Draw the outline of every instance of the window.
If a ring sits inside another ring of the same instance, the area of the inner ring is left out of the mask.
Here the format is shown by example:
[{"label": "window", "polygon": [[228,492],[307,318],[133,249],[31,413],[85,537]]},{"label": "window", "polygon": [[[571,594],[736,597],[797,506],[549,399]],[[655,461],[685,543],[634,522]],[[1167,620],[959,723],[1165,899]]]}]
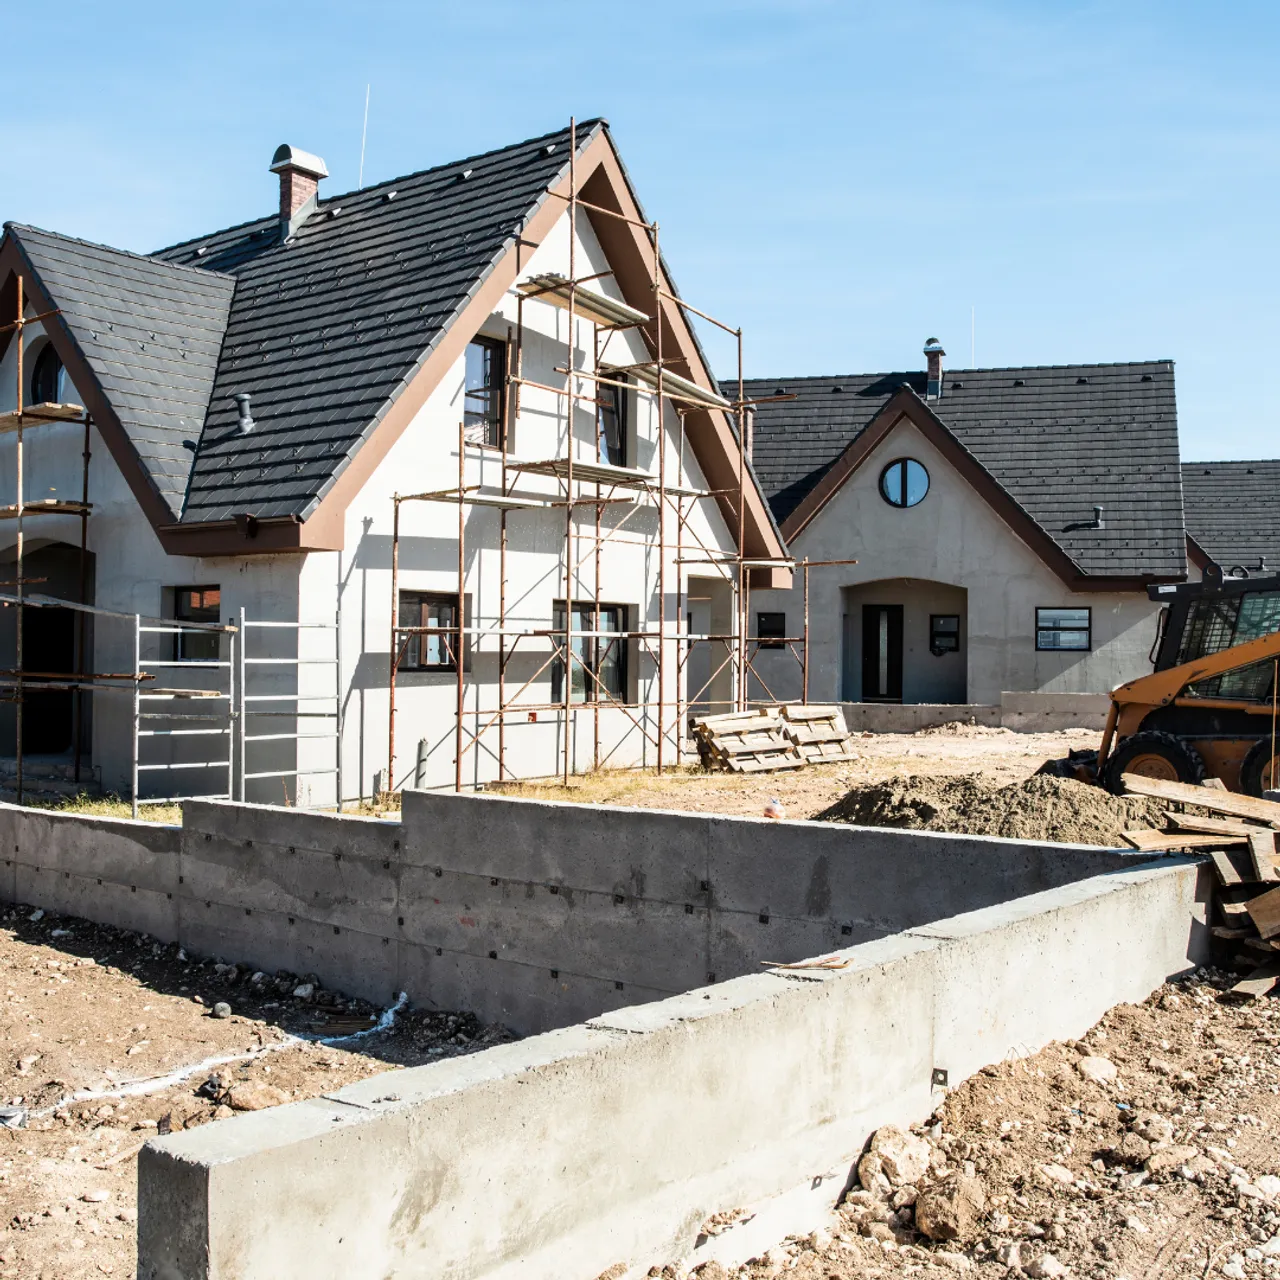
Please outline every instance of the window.
[{"label": "window", "polygon": [[35,361],[31,381],[31,404],[62,403],[65,380],[65,373],[63,365],[51,343],[46,342],[39,351]]},{"label": "window", "polygon": [[[416,592],[401,591],[398,604],[398,626],[402,628],[441,628],[434,632],[400,634],[399,641],[401,654],[399,671],[456,671],[456,656],[458,617],[458,597],[456,593]],[[467,650],[464,637],[463,657],[465,671],[467,667]]]},{"label": "window", "polygon": [[923,500],[929,490],[929,475],[924,466],[914,459],[904,458],[890,463],[882,472],[880,478],[880,490],[883,497],[890,505],[903,508],[912,507]]},{"label": "window", "polygon": [[1042,651],[1087,651],[1091,649],[1091,608],[1062,608],[1036,608],[1036,649]]},{"label": "window", "polygon": [[[626,466],[626,446],[627,424],[626,418],[627,392],[623,387],[597,383],[598,395],[597,424],[599,461],[618,466]],[[612,376],[621,377],[609,370],[604,371]]]},{"label": "window", "polygon": [[959,652],[960,646],[960,619],[958,615],[942,615],[930,614],[929,648],[931,653],[935,656]]},{"label": "window", "polygon": [[465,358],[464,422],[467,442],[501,447],[503,440],[503,410],[505,386],[505,344],[496,339],[477,337],[467,345]]},{"label": "window", "polygon": [[[627,607],[619,605],[600,605],[597,613],[591,602],[575,602],[572,612],[571,632],[619,633],[615,640],[603,634],[574,636],[571,641],[573,657],[571,665],[570,699],[572,703],[613,700],[626,701],[626,641],[624,637]],[[558,659],[552,666],[552,702],[562,702],[564,697],[564,663]],[[564,603],[557,601],[554,608],[553,627],[561,632],[565,624]]]},{"label": "window", "polygon": [[786,634],[786,616],[784,612],[757,612],[757,634],[760,649],[772,648],[777,649],[784,647],[783,640]]},{"label": "window", "polygon": [[[220,623],[220,587],[208,586],[174,588],[174,619],[179,622]],[[180,661],[215,661],[219,659],[220,638],[217,632],[184,631],[175,635],[174,658]]]},{"label": "window", "polygon": [[[1195,601],[1189,610],[1178,662],[1190,661],[1280,630],[1280,591],[1251,591],[1238,596]],[[1273,672],[1272,662],[1268,660],[1223,675],[1211,677],[1188,686],[1187,693],[1192,696],[1230,698],[1257,701],[1270,698]]]}]

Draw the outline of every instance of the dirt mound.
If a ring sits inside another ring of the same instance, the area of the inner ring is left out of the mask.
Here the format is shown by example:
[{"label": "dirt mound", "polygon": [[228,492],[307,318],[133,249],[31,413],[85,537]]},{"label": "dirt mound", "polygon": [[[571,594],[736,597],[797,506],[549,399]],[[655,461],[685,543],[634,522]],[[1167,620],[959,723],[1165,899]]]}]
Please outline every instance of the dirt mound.
[{"label": "dirt mound", "polygon": [[1012,736],[1013,731],[1003,726],[978,725],[974,720],[966,721],[957,720],[925,727],[916,731],[913,736],[924,737],[952,737],[975,738]]},{"label": "dirt mound", "polygon": [[919,829],[1121,847],[1120,832],[1133,828],[1163,825],[1164,803],[1144,798],[1121,798],[1079,781],[1039,775],[1002,787],[987,786],[975,775],[951,776],[897,776],[877,784],[853,789],[841,800],[817,816],[819,820],[904,829]]}]

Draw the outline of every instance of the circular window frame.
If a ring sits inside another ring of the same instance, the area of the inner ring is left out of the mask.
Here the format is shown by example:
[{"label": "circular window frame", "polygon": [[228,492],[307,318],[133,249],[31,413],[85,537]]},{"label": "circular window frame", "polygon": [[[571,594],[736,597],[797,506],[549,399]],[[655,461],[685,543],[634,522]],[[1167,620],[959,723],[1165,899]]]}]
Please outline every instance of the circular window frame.
[{"label": "circular window frame", "polygon": [[[911,509],[923,502],[928,495],[931,487],[931,477],[927,467],[916,458],[905,455],[892,460],[882,468],[878,482],[878,490],[882,499],[890,506],[899,510]],[[913,465],[918,467],[924,476],[924,491],[913,501],[908,500],[909,467]],[[901,500],[890,496],[887,484],[888,475],[894,467],[902,467],[902,477],[900,490]]]}]

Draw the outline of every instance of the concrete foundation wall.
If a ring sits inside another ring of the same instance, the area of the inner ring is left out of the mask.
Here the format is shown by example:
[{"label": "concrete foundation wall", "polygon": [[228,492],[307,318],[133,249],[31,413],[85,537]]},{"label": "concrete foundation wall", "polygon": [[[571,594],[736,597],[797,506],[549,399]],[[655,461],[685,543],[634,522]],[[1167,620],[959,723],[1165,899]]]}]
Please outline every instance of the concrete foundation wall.
[{"label": "concrete foundation wall", "polygon": [[[953,1085],[987,1063],[1081,1033],[1112,1004],[1143,998],[1164,979],[1201,961],[1206,946],[1199,867],[1173,860],[1104,875],[843,950],[844,970],[758,973],[461,1059],[365,1080],[329,1096],[237,1118],[147,1143],[139,1162],[139,1280],[355,1280],[392,1275],[487,1280],[591,1280],[617,1262],[638,1278],[650,1265],[683,1259],[737,1261],[822,1220],[838,1199],[869,1133],[884,1123],[922,1120],[939,1099],[930,1074],[944,1068]],[[709,1240],[698,1230],[709,1215],[738,1208],[754,1210],[754,1220]]]},{"label": "concrete foundation wall", "polygon": [[201,954],[319,976],[326,985],[384,1004],[405,990],[415,1003],[463,1009],[526,1034],[562,1027],[611,1010],[757,971],[763,961],[788,962],[1133,864],[1138,855],[1096,848],[829,824],[612,809],[490,797],[406,793],[403,823],[219,802],[187,802],[182,830],[0,806],[6,897],[175,940]]}]

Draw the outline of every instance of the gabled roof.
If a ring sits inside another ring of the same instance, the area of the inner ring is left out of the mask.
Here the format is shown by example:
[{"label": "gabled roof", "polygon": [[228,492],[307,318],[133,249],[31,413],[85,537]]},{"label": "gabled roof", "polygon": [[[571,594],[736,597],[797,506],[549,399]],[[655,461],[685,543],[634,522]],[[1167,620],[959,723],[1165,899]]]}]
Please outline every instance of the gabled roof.
[{"label": "gabled roof", "polygon": [[[1059,573],[1084,579],[1178,578],[1186,573],[1186,559],[1172,362],[1152,362],[946,371],[942,397],[924,405],[947,434],[1060,553]],[[793,540],[869,451],[851,447],[905,387],[916,399],[925,393],[925,374],[907,373],[823,377],[752,379],[745,385],[749,399],[788,393],[797,398],[758,406],[753,449],[754,466],[785,536]],[[1094,506],[1104,507],[1104,529],[1091,528]]]},{"label": "gabled roof", "polygon": [[[14,226],[0,243],[0,307],[9,311],[16,273],[25,273],[32,304],[58,313],[48,321],[49,334],[135,494],[168,550],[186,555],[342,547],[345,508],[527,265],[529,257],[564,214],[568,184],[570,131],[563,130],[325,201],[283,242],[276,214],[141,257]],[[582,198],[622,218],[587,211],[625,300],[653,314],[652,251],[637,199],[602,120],[577,126],[577,178]],[[728,492],[737,474],[737,442],[727,414],[700,409],[685,414],[687,440],[731,529],[739,508]],[[664,358],[707,390],[715,385],[664,262],[656,319],[641,330],[652,351],[661,326]],[[753,558],[780,558],[785,550],[762,494],[751,479],[745,496],[744,545]],[[147,315],[148,323],[100,358],[92,344],[120,331],[120,315]],[[233,395],[249,393],[255,430],[241,434]],[[168,304],[190,321],[190,332],[157,322]],[[786,569],[753,570],[753,575],[788,579]],[[186,379],[177,372],[195,362],[199,375]]]},{"label": "gabled roof", "polygon": [[229,275],[192,269],[20,225],[6,223],[6,229],[27,264],[58,303],[65,328],[112,405],[151,482],[175,520],[179,515],[196,444],[209,404],[235,282]]},{"label": "gabled roof", "polygon": [[1250,461],[1186,462],[1181,465],[1187,533],[1212,560],[1228,568],[1238,565],[1256,573],[1260,562],[1273,573],[1280,568],[1280,460],[1256,460]]}]

